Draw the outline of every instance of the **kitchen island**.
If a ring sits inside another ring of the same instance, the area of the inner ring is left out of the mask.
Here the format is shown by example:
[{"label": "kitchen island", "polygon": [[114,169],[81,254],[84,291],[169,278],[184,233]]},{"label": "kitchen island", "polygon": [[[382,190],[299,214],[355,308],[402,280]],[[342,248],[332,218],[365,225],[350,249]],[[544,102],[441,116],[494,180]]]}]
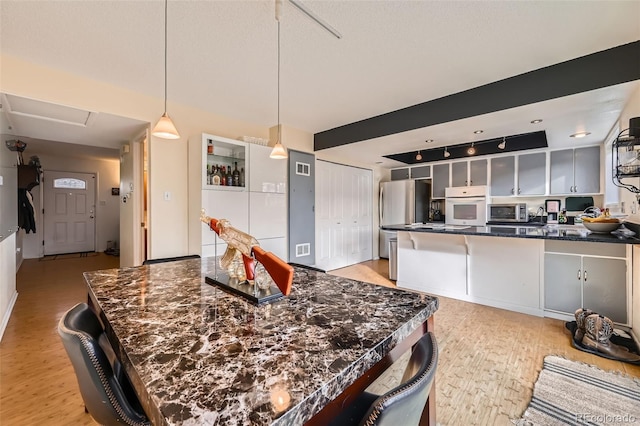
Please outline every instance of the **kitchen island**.
[{"label": "kitchen island", "polygon": [[[433,315],[438,307],[438,299],[431,296],[354,281],[296,267],[291,295],[275,302],[258,306],[206,283],[204,277],[216,275],[216,258],[205,258],[130,268],[106,270],[85,273],[91,303],[105,325],[109,339],[118,353],[146,412],[154,425],[201,424],[239,424],[278,425],[325,424],[359,393],[428,331],[433,330]],[[435,399],[431,396],[422,420],[425,425],[435,420]]]},{"label": "kitchen island", "polygon": [[397,287],[411,289],[528,314],[572,321],[575,309],[586,307],[609,317],[621,325],[630,326],[632,322],[633,280],[632,269],[633,247],[640,242],[637,236],[627,237],[611,234],[592,233],[580,225],[518,226],[485,226],[481,227],[437,224],[387,225],[383,229],[397,231]]}]

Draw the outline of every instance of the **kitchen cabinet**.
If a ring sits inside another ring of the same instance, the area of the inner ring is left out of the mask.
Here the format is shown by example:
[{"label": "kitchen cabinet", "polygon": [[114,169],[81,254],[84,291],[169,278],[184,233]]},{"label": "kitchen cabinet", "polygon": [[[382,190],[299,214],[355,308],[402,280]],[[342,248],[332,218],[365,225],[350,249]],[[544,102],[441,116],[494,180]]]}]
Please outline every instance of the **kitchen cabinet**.
[{"label": "kitchen cabinet", "polygon": [[217,189],[241,191],[245,190],[247,169],[248,151],[247,143],[205,134],[202,137],[203,141],[202,148],[203,152],[202,159],[202,185],[203,189]]},{"label": "kitchen cabinet", "polygon": [[408,168],[402,168],[400,169],[392,169],[391,172],[391,179],[392,181],[409,179],[410,177],[410,169]]},{"label": "kitchen cabinet", "polygon": [[[273,252],[282,259],[287,260],[287,193],[287,161],[269,159],[271,148],[208,134],[203,134],[189,140],[189,164],[201,165],[201,167],[189,167],[188,174],[189,206],[188,211],[189,253],[204,256],[222,255],[226,248],[226,243],[215,235],[208,227],[199,220],[202,208],[209,217],[229,220],[232,226],[255,237],[264,249]],[[244,186],[229,186],[215,185],[211,183],[211,166],[226,166],[231,163],[234,170],[237,162],[239,171],[244,168]]]},{"label": "kitchen cabinet", "polygon": [[593,146],[591,147],[569,149],[553,151],[550,154],[550,194],[595,194],[600,193],[600,146]]},{"label": "kitchen cabinet", "polygon": [[445,188],[450,187],[450,163],[446,163],[442,164],[433,164],[432,183],[432,199],[445,199]]},{"label": "kitchen cabinet", "polygon": [[487,160],[485,159],[478,160],[460,161],[451,163],[451,186],[456,187],[467,186],[486,185],[487,181]]},{"label": "kitchen cabinet", "polygon": [[411,168],[411,172],[410,174],[412,179],[417,179],[430,178],[431,176],[431,168],[430,164],[425,166],[419,166]]},{"label": "kitchen cabinet", "polygon": [[490,196],[507,196],[514,195],[515,181],[515,156],[513,155],[497,157],[491,159],[491,175]]},{"label": "kitchen cabinet", "polygon": [[542,152],[538,153],[524,154],[519,155],[517,159],[518,165],[517,181],[518,195],[544,195],[546,192],[546,153]]},{"label": "kitchen cabinet", "polygon": [[591,310],[608,317],[617,323],[628,325],[628,289],[629,275],[626,245],[610,244],[583,244],[555,241],[547,241],[545,245],[544,270],[544,310],[573,315],[576,310],[582,307]]},{"label": "kitchen cabinet", "polygon": [[469,290],[470,300],[482,304],[538,315],[542,312],[540,296],[540,260],[543,249],[543,240],[529,239],[476,236],[467,236],[469,279]]},{"label": "kitchen cabinet", "polygon": [[543,151],[539,153],[523,154],[517,156],[511,155],[496,157],[491,159],[491,196],[534,195],[545,195],[545,187],[546,155]]}]

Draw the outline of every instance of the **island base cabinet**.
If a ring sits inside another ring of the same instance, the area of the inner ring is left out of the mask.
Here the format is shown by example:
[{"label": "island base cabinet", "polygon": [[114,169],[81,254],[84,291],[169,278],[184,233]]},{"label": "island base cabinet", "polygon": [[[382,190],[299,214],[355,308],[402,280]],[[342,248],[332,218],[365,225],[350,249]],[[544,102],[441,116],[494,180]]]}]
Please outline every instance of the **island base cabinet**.
[{"label": "island base cabinet", "polygon": [[469,252],[469,290],[470,300],[475,302],[539,316],[543,313],[540,297],[540,261],[543,251],[543,243],[539,240],[493,237],[480,237],[467,236],[467,241]]},{"label": "island base cabinet", "polygon": [[464,235],[453,235],[431,234],[416,232],[397,232],[398,287],[421,291],[446,297],[463,298],[467,295],[467,250]]},{"label": "island base cabinet", "polygon": [[[547,242],[544,264],[545,268],[544,279],[544,290],[545,310],[564,314],[572,318],[576,310],[582,308],[589,309],[607,317],[618,324],[629,325],[628,304],[629,296],[627,283],[629,279],[628,262],[624,245],[591,244],[569,245],[572,243]],[[599,249],[603,256],[593,256]],[[616,255],[621,258],[612,257]]]}]

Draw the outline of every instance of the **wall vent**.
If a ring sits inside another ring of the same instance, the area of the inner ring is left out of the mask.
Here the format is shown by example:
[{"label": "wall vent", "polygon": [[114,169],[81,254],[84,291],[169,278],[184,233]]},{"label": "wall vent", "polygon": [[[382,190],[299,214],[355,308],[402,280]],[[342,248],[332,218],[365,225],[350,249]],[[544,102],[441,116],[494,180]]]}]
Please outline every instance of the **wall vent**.
[{"label": "wall vent", "polygon": [[299,257],[306,256],[310,255],[310,243],[304,243],[302,244],[298,244],[294,247],[296,247],[296,257]]},{"label": "wall vent", "polygon": [[296,174],[299,175],[306,176],[310,176],[310,164],[308,163],[296,162]]}]

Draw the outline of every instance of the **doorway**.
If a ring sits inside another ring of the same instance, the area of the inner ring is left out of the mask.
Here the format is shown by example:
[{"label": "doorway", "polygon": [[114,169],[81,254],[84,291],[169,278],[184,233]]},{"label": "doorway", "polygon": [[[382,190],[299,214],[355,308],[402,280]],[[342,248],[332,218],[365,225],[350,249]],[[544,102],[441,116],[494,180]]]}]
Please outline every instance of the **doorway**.
[{"label": "doorway", "polygon": [[44,256],[48,255],[83,252],[95,252],[95,211],[96,175],[92,173],[62,172],[56,171],[44,171],[44,206],[43,210],[44,226]]}]

